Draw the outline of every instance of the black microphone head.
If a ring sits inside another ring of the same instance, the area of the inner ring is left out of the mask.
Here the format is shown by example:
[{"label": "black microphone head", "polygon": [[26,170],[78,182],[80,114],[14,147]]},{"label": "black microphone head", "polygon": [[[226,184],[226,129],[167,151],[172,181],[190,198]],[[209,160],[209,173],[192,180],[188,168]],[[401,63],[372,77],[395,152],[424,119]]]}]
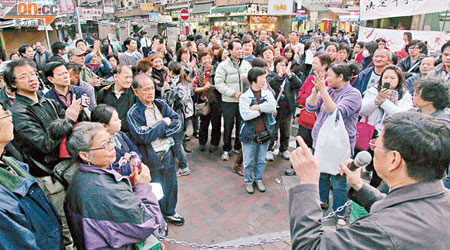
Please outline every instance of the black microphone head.
[{"label": "black microphone head", "polygon": [[372,160],[372,158],[371,154],[367,151],[360,151],[356,156],[354,160],[354,164],[359,167],[364,167],[368,165]]}]

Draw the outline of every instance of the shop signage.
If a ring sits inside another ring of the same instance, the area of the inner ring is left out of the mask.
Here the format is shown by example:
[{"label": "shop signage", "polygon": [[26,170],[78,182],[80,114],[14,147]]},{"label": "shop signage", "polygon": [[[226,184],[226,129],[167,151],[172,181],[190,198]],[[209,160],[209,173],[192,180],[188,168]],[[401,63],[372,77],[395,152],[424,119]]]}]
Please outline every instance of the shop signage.
[{"label": "shop signage", "polygon": [[[41,3],[33,2],[21,2],[10,8],[4,12],[4,16],[1,18],[12,19],[45,19],[45,25],[49,25],[57,16],[59,12],[59,6],[55,4],[51,4],[46,2],[39,2]],[[47,1],[50,2],[52,1]]]},{"label": "shop signage", "polygon": [[384,18],[392,17],[409,16],[415,15],[432,13],[439,12],[450,9],[450,0],[393,0],[389,1],[383,0],[378,1],[372,0],[360,0],[360,12],[361,20],[368,20]]},{"label": "shop signage", "polygon": [[153,9],[153,4],[151,3],[141,3],[140,6],[141,10],[148,11],[152,11]]},{"label": "shop signage", "polygon": [[172,22],[172,17],[169,15],[161,15],[160,18],[160,22],[163,23],[168,23]]},{"label": "shop signage", "polygon": [[275,16],[284,15],[291,15],[293,11],[293,1],[277,0],[268,0],[268,14],[271,15],[277,15]]},{"label": "shop signage", "polygon": [[368,42],[373,41],[379,38],[384,38],[386,41],[386,46],[392,51],[400,51],[404,44],[403,37],[403,33],[407,31],[411,32],[414,39],[423,41],[427,41],[427,47],[429,52],[434,52],[440,49],[443,44],[450,40],[450,34],[445,32],[431,31],[400,30],[386,29],[371,28],[365,27],[360,27],[359,32],[358,41]]},{"label": "shop signage", "polygon": [[92,8],[81,8],[81,12],[79,13],[83,16],[88,17],[99,17],[103,15],[103,11],[102,9]]},{"label": "shop signage", "polygon": [[180,10],[180,17],[183,21],[187,21],[189,19],[190,15],[189,11],[186,9],[184,8]]},{"label": "shop signage", "polygon": [[106,14],[110,14],[114,13],[114,7],[110,7],[106,6],[104,8],[104,13]]},{"label": "shop signage", "polygon": [[159,22],[159,13],[149,13],[149,22]]}]

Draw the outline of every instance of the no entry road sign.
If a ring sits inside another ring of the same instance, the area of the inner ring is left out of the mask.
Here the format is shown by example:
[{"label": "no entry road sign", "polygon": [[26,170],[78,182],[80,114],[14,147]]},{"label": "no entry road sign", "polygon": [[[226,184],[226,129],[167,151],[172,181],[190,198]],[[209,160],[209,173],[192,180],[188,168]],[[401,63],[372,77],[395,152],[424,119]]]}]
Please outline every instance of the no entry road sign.
[{"label": "no entry road sign", "polygon": [[180,17],[183,21],[187,21],[189,19],[190,15],[189,11],[186,9],[184,8],[180,10]]}]

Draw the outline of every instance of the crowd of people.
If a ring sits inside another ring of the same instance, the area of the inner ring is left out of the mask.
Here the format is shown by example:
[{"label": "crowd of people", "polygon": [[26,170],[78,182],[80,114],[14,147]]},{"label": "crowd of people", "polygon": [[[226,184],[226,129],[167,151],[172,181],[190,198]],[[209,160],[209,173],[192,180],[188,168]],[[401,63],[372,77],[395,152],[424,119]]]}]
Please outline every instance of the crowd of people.
[{"label": "crowd of people", "polygon": [[[286,34],[260,31],[234,34],[217,32],[179,36],[176,44],[168,44],[166,37],[132,32],[119,46],[108,39],[90,35],[84,40],[76,37],[54,42],[49,53],[41,43],[22,46],[0,65],[0,153],[0,195],[3,199],[0,205],[2,248],[13,249],[133,249],[135,244],[167,234],[167,222],[181,227],[186,219],[176,211],[178,196],[178,177],[189,175],[195,168],[189,160],[192,150],[187,141],[198,139],[200,152],[218,153],[222,135],[221,161],[229,161],[231,154],[236,154],[233,171],[243,177],[244,190],[249,194],[266,191],[263,176],[266,165],[278,155],[285,160],[291,159],[292,167],[284,172],[318,185],[321,210],[329,208],[329,192],[332,191],[334,211],[347,202],[348,184],[358,193],[373,190],[355,181],[357,177],[336,161],[331,167],[317,166],[317,174],[309,179],[302,169],[306,163],[316,165],[308,148],[317,153],[316,158],[332,158],[333,154],[351,158],[361,151],[368,151],[377,158],[377,149],[381,143],[392,151],[397,150],[401,156],[393,155],[391,161],[384,159],[385,163],[397,164],[393,170],[383,168],[375,161],[366,168],[372,187],[384,191],[396,188],[393,173],[400,173],[419,182],[440,181],[449,168],[448,135],[449,126],[450,42],[445,43],[437,54],[430,54],[424,41],[414,40],[406,31],[403,51],[390,51],[384,39],[363,43],[342,31],[334,35],[312,31],[302,37],[295,31]],[[405,148],[397,149],[395,145],[403,140],[401,126],[412,130],[417,140],[433,140],[437,135],[443,142],[434,148],[427,142],[430,163],[439,165],[433,175],[418,167],[413,154],[423,154]],[[292,219],[298,232],[292,235],[294,245],[309,244],[317,246],[319,241],[301,241],[301,237],[311,232],[297,227],[308,218]],[[340,120],[345,143],[336,147],[330,126]],[[297,188],[292,193],[291,207],[306,200],[316,198]],[[292,156],[289,148],[292,124],[298,124],[298,148]],[[158,200],[148,183],[160,183],[164,196]],[[345,209],[337,213],[337,227],[346,227]],[[331,242],[319,244],[325,248],[343,238],[336,237]],[[352,241],[340,242],[350,249]],[[444,184],[450,189],[450,180],[448,176]],[[324,154],[324,149],[335,152],[329,155]],[[141,159],[142,164],[136,164],[134,157]],[[192,136],[186,133],[192,125]],[[311,205],[305,212],[317,208]],[[404,116],[403,111],[415,112]],[[364,207],[369,211],[372,203]],[[430,159],[438,154],[440,159]]]}]

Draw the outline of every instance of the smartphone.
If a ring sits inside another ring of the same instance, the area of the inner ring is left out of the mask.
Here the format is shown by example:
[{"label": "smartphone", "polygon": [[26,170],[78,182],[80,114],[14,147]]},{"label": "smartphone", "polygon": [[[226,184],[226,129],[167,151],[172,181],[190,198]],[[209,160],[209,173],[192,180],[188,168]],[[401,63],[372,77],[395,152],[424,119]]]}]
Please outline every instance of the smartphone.
[{"label": "smartphone", "polygon": [[390,84],[391,83],[387,82],[385,84],[384,82],[383,88],[386,89],[390,89]]}]

